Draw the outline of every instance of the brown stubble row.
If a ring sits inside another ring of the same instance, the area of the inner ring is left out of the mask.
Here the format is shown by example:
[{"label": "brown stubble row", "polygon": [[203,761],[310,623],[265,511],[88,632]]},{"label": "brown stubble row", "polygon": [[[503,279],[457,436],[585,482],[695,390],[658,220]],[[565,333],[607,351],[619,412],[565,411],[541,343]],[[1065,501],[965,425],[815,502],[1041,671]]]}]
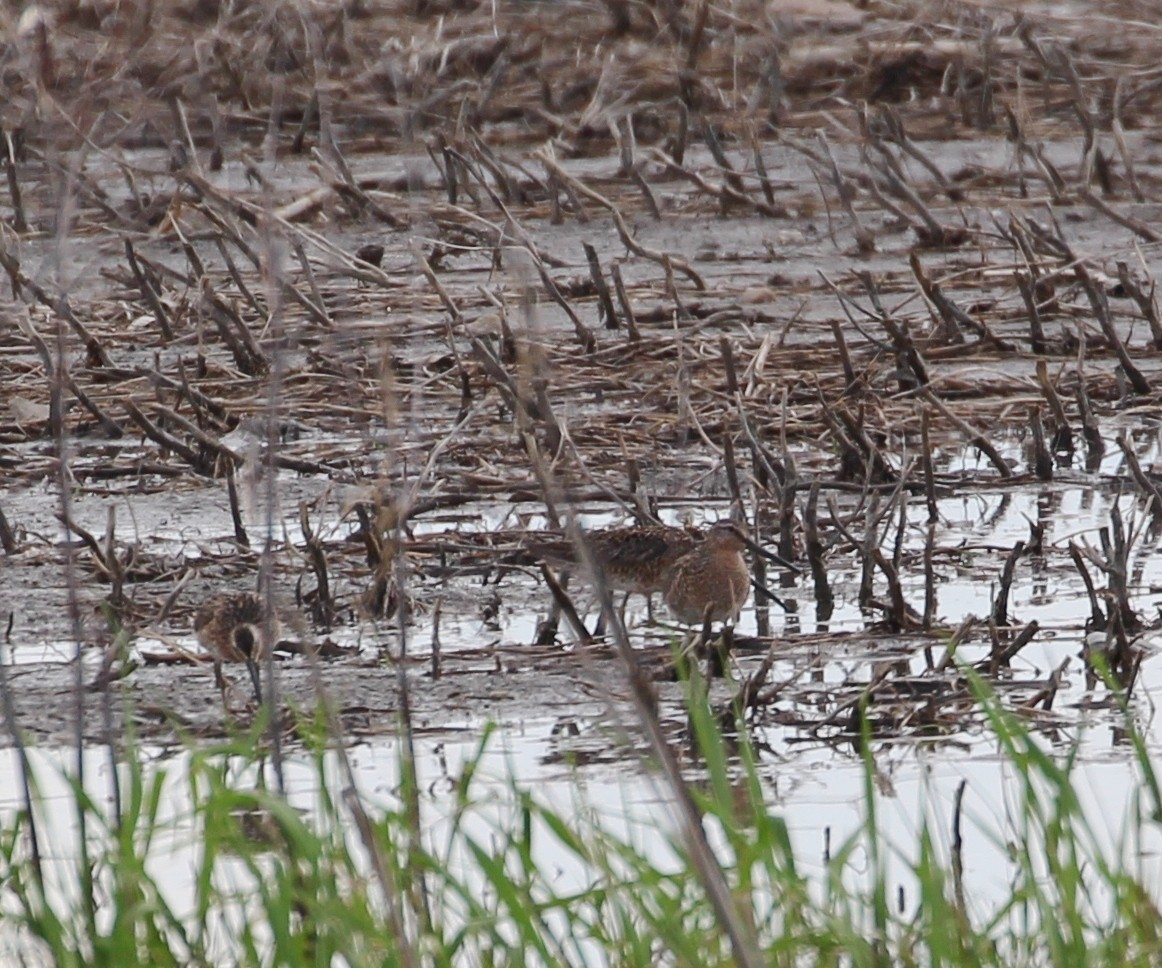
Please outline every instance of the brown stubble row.
[{"label": "brown stubble row", "polygon": [[[14,295],[0,339],[0,373],[11,408],[0,420],[6,487],[18,488],[58,473],[50,440],[69,437],[68,478],[82,489],[224,487],[238,552],[209,555],[202,575],[242,581],[257,561],[235,482],[249,457],[222,439],[248,419],[278,443],[266,460],[335,487],[289,513],[304,534],[305,554],[273,557],[272,567],[300,589],[304,610],[324,627],[349,615],[392,617],[407,603],[405,568],[463,579],[521,566],[521,518],[544,512],[565,530],[575,504],[624,505],[640,518],[711,497],[740,506],[784,554],[808,562],[821,623],[834,596],[826,559],[848,554],[862,569],[859,596],[880,628],[902,635],[935,629],[932,580],[922,602],[909,602],[902,583],[902,495],[922,496],[934,526],[938,498],[952,490],[1051,482],[1070,446],[1078,468],[1112,442],[1101,422],[1155,406],[1160,330],[1148,258],[1159,173],[1142,130],[1160,107],[1154,47],[1137,35],[1111,52],[1085,18],[989,19],[969,4],[935,22],[922,3],[766,21],[757,5],[608,4],[601,8],[520,4],[318,5],[312,17],[258,5],[42,4],[45,21],[10,24],[4,116],[9,211],[0,256]],[[81,560],[128,622],[156,624],[189,610],[173,592],[188,578],[114,530],[98,537],[71,519]],[[1113,521],[1103,549],[1077,549],[1070,562],[1108,578],[1090,591],[1095,627],[1110,629],[1112,665],[1130,683],[1139,626],[1125,579],[1131,542]],[[411,533],[425,515],[467,505],[532,505],[492,532]],[[1026,544],[994,562],[1002,584],[986,626],[995,666],[1008,664],[1021,637],[1003,603]],[[986,456],[981,471],[948,473],[930,455],[972,447]],[[17,519],[0,521],[0,542],[9,556],[36,542]],[[1125,486],[1157,494],[1127,435]],[[323,540],[317,529],[339,509],[352,523],[348,540]],[[946,553],[933,526],[923,558],[929,576]],[[1003,440],[1028,433],[1033,453],[1016,461]],[[141,444],[127,451],[102,445],[118,436]],[[54,252],[78,261],[52,271]]]}]

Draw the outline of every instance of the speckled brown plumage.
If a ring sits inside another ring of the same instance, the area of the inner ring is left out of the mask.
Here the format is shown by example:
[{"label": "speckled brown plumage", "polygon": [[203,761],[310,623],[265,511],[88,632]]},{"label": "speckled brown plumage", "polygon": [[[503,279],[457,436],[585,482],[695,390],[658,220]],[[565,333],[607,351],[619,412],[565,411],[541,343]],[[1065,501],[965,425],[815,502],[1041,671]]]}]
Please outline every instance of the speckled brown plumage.
[{"label": "speckled brown plumage", "polygon": [[[594,530],[586,534],[586,539],[604,573],[612,589],[649,595],[666,589],[672,563],[692,549],[701,539],[701,533],[696,530],[663,526],[643,526]],[[528,542],[528,549],[551,564],[568,567],[576,567],[578,560],[573,544],[566,537],[538,535]]]},{"label": "speckled brown plumage", "polygon": [[[668,606],[679,621],[691,624],[701,623],[709,605],[711,620],[716,622],[736,618],[750,593],[750,573],[743,550],[752,545],[740,524],[728,520],[718,522],[706,530],[660,526],[631,527],[596,530],[586,536],[611,588],[644,594],[662,593]],[[530,543],[530,549],[550,561],[567,564],[576,563],[573,549],[563,538],[550,542]]]},{"label": "speckled brown plumage", "polygon": [[696,548],[704,538],[700,532],[690,529],[661,526],[645,526],[597,530],[586,536],[612,588],[649,595],[664,591],[668,585],[670,571],[676,562]]},{"label": "speckled brown plumage", "polygon": [[[263,607],[258,598],[250,593],[226,593],[213,596],[200,607],[194,618],[194,630],[201,645],[217,659],[224,662],[241,662],[250,659],[257,661],[266,655],[269,643],[263,637]],[[277,619],[271,631],[272,638],[277,638]]]},{"label": "speckled brown plumage", "polygon": [[687,624],[701,624],[708,616],[711,622],[734,621],[750,593],[750,571],[743,552],[748,545],[745,534],[739,525],[728,520],[713,525],[698,544],[672,563],[664,593],[665,602],[677,620]]},{"label": "speckled brown plumage", "polygon": [[269,637],[264,634],[264,611],[262,603],[255,595],[248,593],[223,593],[211,597],[199,609],[195,616],[193,625],[198,641],[213,657],[216,677],[219,687],[225,687],[220,665],[224,662],[246,662],[257,700],[262,701],[257,663],[270,652],[278,637],[279,626],[276,616],[270,616]]}]

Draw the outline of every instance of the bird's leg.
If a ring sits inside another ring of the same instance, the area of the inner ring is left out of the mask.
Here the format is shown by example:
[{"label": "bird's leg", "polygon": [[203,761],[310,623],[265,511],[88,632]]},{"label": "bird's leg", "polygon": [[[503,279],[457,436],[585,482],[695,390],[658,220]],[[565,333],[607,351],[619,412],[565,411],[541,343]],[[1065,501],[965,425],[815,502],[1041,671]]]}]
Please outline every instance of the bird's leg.
[{"label": "bird's leg", "polygon": [[[599,638],[604,637],[606,631],[605,626],[605,617],[604,612],[600,612],[594,632],[594,637]],[[619,616],[621,617],[623,628],[625,625],[625,619],[626,609],[631,593],[626,591],[618,609]]]},{"label": "bird's leg", "polygon": [[[230,695],[234,693],[234,682],[224,675],[222,661],[218,658],[214,663],[215,683],[220,692],[224,710],[231,716],[235,715],[237,710],[231,706]],[[258,686],[257,669],[252,660],[247,659],[247,667],[252,667],[251,674],[259,704],[261,705],[261,694]]]},{"label": "bird's leg", "polygon": [[231,689],[233,684],[226,679],[223,672],[223,662],[219,659],[214,659],[214,666],[215,682],[220,694],[224,709],[228,716],[233,716],[235,711],[231,708],[228,696],[228,689]]}]

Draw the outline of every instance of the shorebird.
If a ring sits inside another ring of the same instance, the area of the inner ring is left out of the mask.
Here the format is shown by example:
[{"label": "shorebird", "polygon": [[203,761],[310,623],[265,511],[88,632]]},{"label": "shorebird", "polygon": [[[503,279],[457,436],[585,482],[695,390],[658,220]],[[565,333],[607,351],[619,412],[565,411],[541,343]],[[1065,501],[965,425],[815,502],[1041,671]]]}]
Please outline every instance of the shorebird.
[{"label": "shorebird", "polygon": [[[782,566],[797,571],[797,567],[754,543],[740,524],[729,519],[715,523],[705,531],[665,526],[650,526],[604,529],[590,532],[584,537],[611,588],[648,595],[660,592],[675,618],[684,624],[700,624],[708,614],[712,622],[736,619],[750,592],[750,572],[743,552],[746,548]],[[558,541],[539,545],[530,543],[530,549],[548,560],[575,566],[577,559],[572,547]]]},{"label": "shorebird", "polygon": [[669,569],[664,596],[666,604],[677,620],[685,624],[701,624],[708,619],[712,623],[735,620],[749,595],[751,583],[749,567],[743,553],[748,547],[785,566],[794,567],[777,556],[756,546],[737,522],[727,520],[718,522],[710,528],[698,544],[674,561]]},{"label": "shorebird", "polygon": [[216,682],[220,689],[225,690],[225,682],[222,672],[222,662],[245,662],[253,685],[257,702],[262,703],[258,664],[272,649],[278,638],[279,624],[275,615],[265,616],[263,605],[259,598],[249,593],[223,593],[212,596],[201,606],[195,616],[193,626],[199,642],[213,657]]}]

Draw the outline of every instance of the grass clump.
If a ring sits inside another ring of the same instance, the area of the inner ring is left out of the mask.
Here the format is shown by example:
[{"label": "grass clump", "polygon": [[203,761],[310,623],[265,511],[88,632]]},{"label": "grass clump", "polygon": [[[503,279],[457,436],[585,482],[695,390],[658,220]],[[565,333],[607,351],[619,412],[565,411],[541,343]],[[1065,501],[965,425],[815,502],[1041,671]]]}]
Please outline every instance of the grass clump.
[{"label": "grass clump", "polygon": [[[480,766],[496,735],[487,729],[469,762],[456,775],[439,823],[407,788],[408,769],[390,796],[359,793],[343,753],[322,743],[292,763],[288,793],[265,787],[269,772],[251,737],[146,768],[146,750],[131,747],[118,766],[118,797],[97,796],[71,784],[64,802],[86,816],[87,843],[54,841],[61,800],[43,795],[33,769],[27,809],[8,814],[0,827],[0,898],[4,914],[3,953],[13,963],[72,965],[658,965],[724,966],[738,963],[737,940],[708,898],[707,875],[665,810],[628,833],[615,831],[581,795],[564,810],[512,779],[482,780]],[[1120,858],[1133,851],[1103,849],[1074,786],[1077,752],[1050,755],[1023,721],[1004,711],[977,681],[995,742],[1012,775],[1009,828],[972,830],[1009,855],[1007,892],[983,901],[964,876],[958,828],[950,846],[929,821],[921,822],[913,843],[890,843],[879,823],[875,742],[864,735],[863,822],[820,863],[805,864],[785,821],[767,809],[761,766],[745,736],[724,735],[695,683],[691,686],[690,724],[701,760],[698,783],[660,798],[691,796],[731,903],[762,964],[794,966],[1138,966],[1162,959],[1162,931],[1152,883]],[[1161,816],[1152,761],[1135,735],[1141,795],[1126,816],[1123,848],[1139,844]],[[892,892],[902,863],[912,900],[902,906]],[[182,857],[176,888],[173,855]]]}]

